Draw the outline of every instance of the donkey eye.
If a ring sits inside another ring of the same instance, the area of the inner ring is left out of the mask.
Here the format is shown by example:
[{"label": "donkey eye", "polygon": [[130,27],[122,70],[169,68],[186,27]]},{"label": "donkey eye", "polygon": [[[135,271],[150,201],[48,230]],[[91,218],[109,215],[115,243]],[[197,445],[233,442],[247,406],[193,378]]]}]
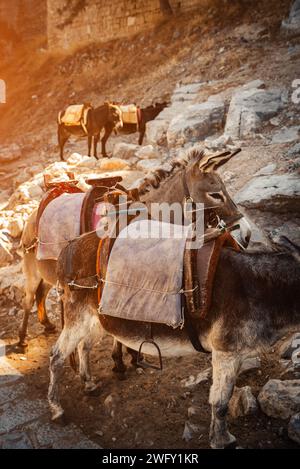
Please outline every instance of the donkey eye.
[{"label": "donkey eye", "polygon": [[224,197],[221,193],[217,192],[212,192],[208,194],[210,195],[209,196],[215,199],[216,200],[220,201],[225,202],[225,198]]}]

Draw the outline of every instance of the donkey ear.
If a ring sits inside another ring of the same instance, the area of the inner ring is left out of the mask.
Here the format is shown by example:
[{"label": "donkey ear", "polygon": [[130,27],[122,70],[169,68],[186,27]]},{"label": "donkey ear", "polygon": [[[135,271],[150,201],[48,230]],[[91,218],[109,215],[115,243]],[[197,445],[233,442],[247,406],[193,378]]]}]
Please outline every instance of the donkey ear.
[{"label": "donkey ear", "polygon": [[201,170],[205,172],[210,172],[214,171],[221,166],[231,159],[234,156],[242,150],[240,148],[232,152],[228,151],[220,154],[212,155],[208,158],[208,161],[204,162],[204,166],[201,166]]},{"label": "donkey ear", "polygon": [[205,172],[209,171],[210,166],[218,159],[225,158],[232,153],[230,151],[226,151],[219,154],[215,154],[205,155],[201,158],[199,165],[199,169],[204,172],[205,170]]}]

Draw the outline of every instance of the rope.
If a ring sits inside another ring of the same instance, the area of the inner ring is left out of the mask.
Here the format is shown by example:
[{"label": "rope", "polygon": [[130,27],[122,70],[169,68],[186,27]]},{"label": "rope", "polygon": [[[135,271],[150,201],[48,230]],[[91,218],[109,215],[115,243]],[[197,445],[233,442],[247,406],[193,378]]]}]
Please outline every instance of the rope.
[{"label": "rope", "polygon": [[189,290],[180,289],[179,291],[163,291],[151,289],[149,289],[142,287],[138,287],[122,283],[111,281],[102,278],[101,277],[100,282],[109,284],[113,284],[119,286],[121,286],[137,290],[147,291],[150,292],[164,294],[171,294],[169,295],[177,294],[194,292],[198,287],[199,286],[195,286],[193,289]]}]

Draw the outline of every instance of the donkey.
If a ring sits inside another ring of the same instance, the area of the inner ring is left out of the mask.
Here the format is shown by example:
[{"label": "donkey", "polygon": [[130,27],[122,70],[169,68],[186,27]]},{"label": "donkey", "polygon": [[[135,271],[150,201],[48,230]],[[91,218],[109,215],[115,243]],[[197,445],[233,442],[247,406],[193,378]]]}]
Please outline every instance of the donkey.
[{"label": "donkey", "polygon": [[[196,333],[203,348],[212,353],[213,381],[210,391],[209,400],[211,407],[210,443],[212,448],[223,448],[233,444],[236,440],[227,427],[226,418],[229,404],[240,368],[245,358],[256,355],[258,351],[272,344],[290,328],[300,325],[300,300],[299,293],[300,271],[299,261],[288,252],[237,252],[225,248],[221,254],[215,276],[210,310],[205,320],[199,319],[194,327]],[[71,290],[68,285],[75,275],[79,278],[84,278],[95,274],[95,260],[99,240],[95,233],[88,233],[73,241],[64,249],[58,261],[58,275],[60,283],[64,289],[63,300],[65,311],[65,325],[61,334],[51,353],[50,360],[50,382],[48,397],[53,421],[60,421],[64,419],[64,411],[60,402],[59,387],[62,378],[64,361],[78,345],[80,375],[85,385],[86,392],[93,395],[99,391],[99,385],[95,383],[91,375],[89,364],[89,352],[95,340],[100,340],[106,332],[128,347],[137,350],[145,337],[145,323],[117,318],[98,314],[98,306],[97,295],[89,290]],[[183,329],[173,329],[164,325],[152,324],[152,334],[164,357],[191,356],[196,352],[192,345],[185,324]],[[153,354],[153,346],[145,344],[144,353]]]},{"label": "donkey", "polygon": [[[212,352],[213,380],[209,398],[212,410],[210,441],[212,448],[223,448],[235,442],[235,438],[227,429],[226,417],[229,403],[240,368],[245,358],[255,354],[261,347],[269,345],[289,328],[300,324],[300,298],[298,292],[300,277],[299,259],[287,252],[257,252],[247,253],[224,249],[221,254],[217,268],[213,287],[211,307],[205,320],[195,321],[194,332],[205,351]],[[73,290],[68,286],[73,279],[89,278],[96,275],[96,256],[99,240],[96,234],[92,232],[70,242],[62,252],[58,260],[58,278],[64,292],[62,297],[65,313],[65,324],[62,332],[51,353],[50,360],[50,383],[48,397],[53,420],[60,421],[65,414],[60,402],[59,387],[63,371],[64,360],[78,347],[79,355],[79,371],[87,392],[93,394],[98,392],[98,386],[92,378],[89,365],[89,353],[95,340],[101,339],[106,332],[116,340],[136,351],[145,337],[147,323],[111,317],[98,313],[98,297],[94,290]],[[173,329],[164,325],[152,324],[153,336],[161,351],[163,357],[173,357],[194,354],[195,350],[190,340],[186,322],[182,329]],[[211,161],[201,163],[203,155],[197,154],[189,171],[195,174],[200,170],[204,174],[211,170]],[[153,351],[151,344],[145,344],[144,352],[151,355]]]},{"label": "donkey", "polygon": [[[249,224],[236,207],[219,176],[214,172],[201,172],[198,168],[194,168],[191,160],[175,161],[169,171],[158,169],[151,177],[147,176],[141,181],[138,187],[141,201],[149,205],[153,202],[161,203],[162,201],[171,204],[176,202],[183,203],[186,196],[192,197],[195,202],[201,202],[208,206],[212,206],[216,209],[215,213],[229,225],[233,222],[239,231],[238,237],[242,246],[246,248],[250,240],[251,232]],[[25,297],[23,305],[24,311],[23,321],[19,333],[19,341],[18,346],[22,351],[26,345],[26,337],[29,315],[35,299],[37,303],[38,318],[47,333],[52,332],[55,328],[48,318],[45,306],[46,297],[52,286],[57,285],[56,267],[58,263],[54,260],[37,260],[36,256],[37,248],[35,241],[36,237],[36,224],[37,210],[31,215],[26,224],[21,239],[21,245],[23,249],[23,269],[25,277]],[[120,345],[115,342],[113,350],[113,358],[115,363],[114,372],[124,372],[126,368],[122,360]],[[234,155],[227,151],[225,154],[216,155],[216,162],[220,159],[219,165],[223,164]],[[217,223],[216,219],[210,222]]]},{"label": "donkey", "polygon": [[141,116],[141,120],[139,124],[139,136],[138,145],[142,145],[144,137],[146,130],[146,126],[147,122],[148,122],[155,119],[162,111],[167,105],[169,103],[165,102],[161,102],[163,103],[155,103],[155,105],[151,105],[145,108],[142,108]]},{"label": "donkey", "polygon": [[146,130],[146,126],[147,122],[155,119],[160,113],[168,104],[166,101],[161,103],[155,103],[155,105],[151,105],[140,109],[140,117],[138,125],[134,124],[130,124],[124,123],[123,128],[118,133],[129,134],[134,133],[137,131],[139,132],[138,145],[142,145]]},{"label": "donkey", "polygon": [[[105,145],[110,135],[114,129],[122,128],[123,124],[122,118],[122,114],[118,106],[106,102],[102,105],[96,108],[92,108],[88,110],[86,127],[76,125],[72,126],[67,126],[62,123],[58,123],[58,141],[60,149],[60,156],[61,160],[64,160],[63,153],[64,146],[71,134],[78,137],[88,137],[88,155],[91,155],[92,138],[93,139],[94,155],[98,160],[97,151],[97,145],[100,138],[101,131],[104,127],[105,133],[101,140],[102,152],[102,157],[107,157]],[[60,115],[61,119],[66,111],[65,110]]]}]

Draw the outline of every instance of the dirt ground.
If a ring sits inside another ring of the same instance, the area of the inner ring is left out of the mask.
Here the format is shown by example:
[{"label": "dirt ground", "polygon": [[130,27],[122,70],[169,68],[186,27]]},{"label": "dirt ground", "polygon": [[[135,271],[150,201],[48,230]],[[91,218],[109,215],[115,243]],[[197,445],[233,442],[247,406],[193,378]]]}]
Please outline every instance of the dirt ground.
[{"label": "dirt ground", "polygon": [[[130,365],[130,356],[126,354],[127,370],[123,381],[112,371],[113,363],[111,357],[112,339],[108,336],[93,350],[91,363],[93,374],[101,383],[101,394],[96,397],[89,397],[85,395],[80,379],[66,362],[61,388],[67,421],[79,427],[87,437],[104,448],[209,448],[210,407],[208,403],[210,380],[193,388],[184,387],[181,381],[210,367],[210,355],[198,353],[190,357],[163,360],[163,371],[149,370],[138,371]],[[24,381],[30,388],[30,399],[46,399],[49,378],[48,367],[50,349],[58,335],[45,336],[34,313],[30,317],[29,334],[30,339],[28,350],[21,355],[10,352],[10,347],[7,348],[9,362],[24,375]],[[237,438],[238,448],[298,448],[287,436],[287,421],[270,418],[259,410],[255,415],[234,419],[229,416],[229,429]],[[284,369],[278,360],[278,355],[274,349],[262,357],[262,368],[242,373],[237,382],[238,387],[249,385],[256,397],[261,388],[269,379],[279,378]],[[2,332],[1,337],[6,343],[15,344],[22,313],[20,308],[14,317],[8,315],[9,305],[1,305],[0,319]],[[188,419],[188,409],[192,406],[197,409],[197,413],[191,421],[199,427],[191,440],[187,442],[182,439],[185,423]],[[49,315],[60,331],[59,315],[55,312]],[[104,401],[108,396],[112,396],[113,406],[107,406]],[[44,419],[50,419],[50,412]]]}]

